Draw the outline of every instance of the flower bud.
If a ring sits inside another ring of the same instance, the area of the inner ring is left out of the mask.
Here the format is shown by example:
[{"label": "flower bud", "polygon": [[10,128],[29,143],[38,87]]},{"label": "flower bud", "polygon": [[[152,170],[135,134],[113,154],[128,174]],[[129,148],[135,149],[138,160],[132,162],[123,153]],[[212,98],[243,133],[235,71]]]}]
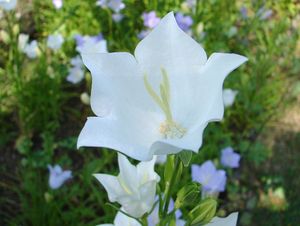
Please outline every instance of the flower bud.
[{"label": "flower bud", "polygon": [[201,198],[200,195],[200,184],[195,182],[191,182],[193,183],[190,183],[181,188],[177,194],[177,197],[175,203],[175,208],[178,209],[183,206],[188,204],[192,204],[197,202]]},{"label": "flower bud", "polygon": [[188,215],[189,221],[189,225],[202,224],[206,224],[210,222],[211,220],[215,215],[217,206],[217,202],[215,199],[211,198],[206,198],[197,206],[192,210],[190,211]]}]

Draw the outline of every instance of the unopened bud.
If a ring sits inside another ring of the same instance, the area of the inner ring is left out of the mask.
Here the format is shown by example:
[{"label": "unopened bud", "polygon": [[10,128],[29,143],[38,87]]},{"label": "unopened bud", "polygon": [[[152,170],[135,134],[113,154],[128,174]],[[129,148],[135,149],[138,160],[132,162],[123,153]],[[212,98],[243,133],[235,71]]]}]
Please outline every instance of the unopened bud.
[{"label": "unopened bud", "polygon": [[215,199],[211,198],[206,198],[197,206],[192,210],[189,212],[188,216],[190,225],[201,224],[206,224],[210,222],[215,215],[217,206],[217,202]]},{"label": "unopened bud", "polygon": [[189,204],[193,204],[197,202],[201,198],[200,193],[200,184],[195,182],[191,182],[193,183],[190,183],[181,188],[177,194],[177,197],[175,203],[175,208],[178,209],[185,205]]}]

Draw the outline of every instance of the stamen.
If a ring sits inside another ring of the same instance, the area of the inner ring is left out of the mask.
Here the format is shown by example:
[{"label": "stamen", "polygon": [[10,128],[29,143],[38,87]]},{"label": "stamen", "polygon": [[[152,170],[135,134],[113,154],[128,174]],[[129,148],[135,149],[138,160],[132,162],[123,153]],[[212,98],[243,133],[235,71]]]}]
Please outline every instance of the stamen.
[{"label": "stamen", "polygon": [[144,82],[146,89],[150,95],[153,99],[158,105],[164,113],[166,117],[166,121],[161,124],[159,129],[160,133],[164,136],[165,139],[179,138],[183,137],[186,132],[186,129],[182,127],[173,121],[172,114],[170,106],[170,87],[167,73],[165,69],[161,68],[162,77],[163,79],[161,84],[160,85],[160,96],[154,91],[147,78],[147,76],[145,73],[144,77]]}]

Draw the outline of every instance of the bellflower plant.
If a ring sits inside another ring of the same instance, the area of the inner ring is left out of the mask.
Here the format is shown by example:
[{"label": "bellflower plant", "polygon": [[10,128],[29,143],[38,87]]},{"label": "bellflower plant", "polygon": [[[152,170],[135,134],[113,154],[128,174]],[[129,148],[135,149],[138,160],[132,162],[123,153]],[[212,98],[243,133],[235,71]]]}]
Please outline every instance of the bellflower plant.
[{"label": "bellflower plant", "polygon": [[62,35],[60,34],[57,34],[53,35],[49,35],[47,39],[47,47],[48,47],[53,50],[57,50],[60,49],[64,41],[64,39]]},{"label": "bellflower plant", "polygon": [[49,184],[50,188],[55,189],[57,189],[61,187],[65,181],[70,180],[68,179],[72,178],[72,172],[69,170],[63,171],[61,167],[58,165],[53,166],[49,165],[48,164],[49,174],[50,172],[49,180]]},{"label": "bellflower plant", "polygon": [[238,212],[237,214],[236,212],[231,214],[225,218],[214,217],[210,223],[206,224],[206,226],[236,226],[238,217]]},{"label": "bellflower plant", "polygon": [[[208,59],[204,49],[189,36],[180,29],[172,12],[162,19],[158,26],[154,28],[148,36],[139,43],[135,50],[135,56],[128,53],[109,53],[81,52],[83,61],[92,74],[91,108],[98,117],[90,117],[86,123],[78,138],[78,147],[85,146],[106,147],[118,150],[131,157],[138,160],[150,160],[155,155],[177,153],[184,149],[197,152],[202,143],[202,133],[209,122],[222,120],[224,110],[222,91],[223,81],[229,73],[245,62],[247,58],[236,54],[214,53]],[[107,115],[102,115],[104,107]],[[95,49],[95,44],[91,44],[91,48]],[[110,100],[103,103],[103,98]]]},{"label": "bellflower plant", "polygon": [[160,21],[160,20],[159,16],[158,18],[155,11],[151,11],[148,13],[143,13],[142,17],[144,22],[144,26],[148,28],[152,29],[157,26]]},{"label": "bellflower plant", "polygon": [[203,191],[207,194],[214,194],[219,192],[223,192],[225,190],[226,182],[226,174],[224,170],[217,170],[215,166],[212,161],[209,160],[205,162],[200,166],[196,165],[192,165],[192,180],[198,182],[202,185]]},{"label": "bellflower plant", "polygon": [[118,154],[118,161],[120,170],[120,174],[117,176],[113,176],[105,174],[95,174],[96,179],[103,185],[106,190],[108,194],[109,200],[112,202],[117,202],[121,204],[124,211],[134,217],[140,217],[144,214],[150,211],[155,201],[156,185],[160,178],[154,171],[155,158],[148,162],[141,162],[136,166],[132,165],[126,157],[122,154]]},{"label": "bellflower plant", "polygon": [[38,47],[38,42],[35,40],[31,41],[31,42],[26,44],[23,50],[23,51],[29,58],[33,59],[37,57],[40,53],[40,51]]},{"label": "bellflower plant", "polygon": [[84,36],[76,35],[75,38],[77,45],[76,50],[80,53],[103,53],[107,52],[107,44],[105,39],[104,41],[102,34],[97,35],[99,36]]},{"label": "bellflower plant", "polygon": [[226,167],[234,168],[238,168],[239,166],[239,162],[241,157],[240,156],[238,153],[235,153],[232,147],[227,147],[221,151],[221,164]]},{"label": "bellflower plant", "polygon": [[52,2],[55,8],[58,9],[62,8],[63,4],[63,0],[52,0]]},{"label": "bellflower plant", "polygon": [[17,0],[0,0],[0,8],[2,8],[6,11],[10,11],[14,9],[15,9],[15,8],[17,4]]},{"label": "bellflower plant", "polygon": [[142,226],[138,221],[128,216],[127,216],[121,212],[119,211],[116,216],[114,220],[114,224],[101,224],[96,226]]},{"label": "bellflower plant", "polygon": [[189,16],[184,16],[181,12],[177,12],[179,13],[176,13],[175,17],[179,27],[180,27],[183,31],[188,32],[193,23],[193,19]]},{"label": "bellflower plant", "polygon": [[239,92],[231,89],[224,89],[223,92],[223,97],[224,105],[225,107],[229,107],[233,105],[235,98],[238,93]]}]

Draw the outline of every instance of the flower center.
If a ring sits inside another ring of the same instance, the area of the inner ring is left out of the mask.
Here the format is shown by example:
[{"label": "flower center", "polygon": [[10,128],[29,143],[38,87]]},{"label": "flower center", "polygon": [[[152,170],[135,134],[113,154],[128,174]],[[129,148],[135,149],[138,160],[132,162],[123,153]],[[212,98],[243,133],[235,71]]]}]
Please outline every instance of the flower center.
[{"label": "flower center", "polygon": [[159,129],[160,133],[165,137],[163,138],[167,139],[182,138],[186,132],[186,129],[182,127],[176,123],[172,121],[173,122],[169,122],[165,121],[166,122],[161,123]]},{"label": "flower center", "polygon": [[152,98],[155,102],[161,109],[164,113],[166,117],[166,120],[160,124],[159,131],[163,136],[166,139],[182,138],[186,132],[186,129],[181,126],[173,120],[172,114],[170,106],[170,88],[168,76],[166,70],[163,68],[161,68],[161,72],[163,80],[160,84],[160,96],[154,91],[149,82],[145,73],[144,78],[144,82],[146,89]]}]

